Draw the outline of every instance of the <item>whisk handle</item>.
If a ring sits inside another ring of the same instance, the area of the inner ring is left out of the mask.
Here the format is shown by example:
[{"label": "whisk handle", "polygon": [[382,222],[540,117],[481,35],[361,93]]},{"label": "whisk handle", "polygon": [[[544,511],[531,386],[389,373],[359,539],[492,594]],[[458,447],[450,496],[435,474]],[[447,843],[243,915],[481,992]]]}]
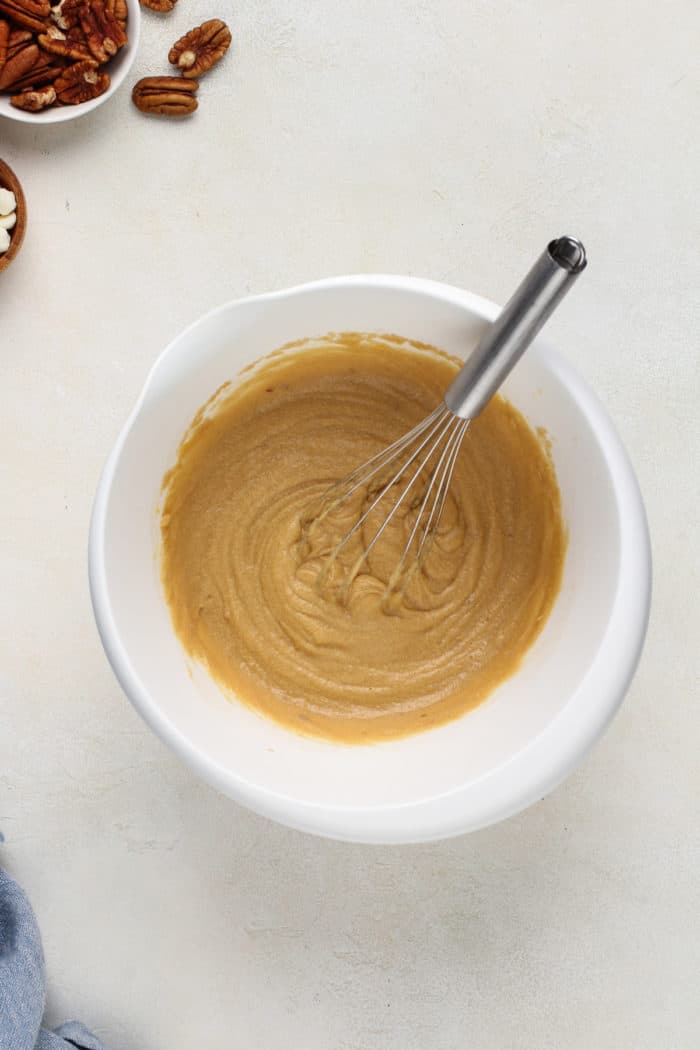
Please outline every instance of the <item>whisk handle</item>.
[{"label": "whisk handle", "polygon": [[455,414],[465,419],[471,419],[479,414],[507,376],[571,286],[587,264],[585,249],[579,240],[564,235],[551,242],[521,283],[496,320],[487,331],[449,387],[444,398],[446,406]]}]

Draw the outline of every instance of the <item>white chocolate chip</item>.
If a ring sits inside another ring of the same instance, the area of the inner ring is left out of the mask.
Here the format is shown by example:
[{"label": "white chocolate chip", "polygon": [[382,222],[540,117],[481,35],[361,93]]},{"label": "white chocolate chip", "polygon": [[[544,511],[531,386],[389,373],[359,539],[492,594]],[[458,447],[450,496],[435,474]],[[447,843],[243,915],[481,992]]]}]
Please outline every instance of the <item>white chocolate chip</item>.
[{"label": "white chocolate chip", "polygon": [[0,254],[4,253],[9,249],[11,241],[9,233],[6,229],[0,228]]},{"label": "white chocolate chip", "polygon": [[8,215],[16,210],[16,201],[15,194],[11,191],[6,189],[0,188],[0,216],[4,216]]},{"label": "white chocolate chip", "polygon": [[8,230],[12,229],[15,225],[16,221],[16,212],[12,211],[9,215],[0,216],[0,229]]}]

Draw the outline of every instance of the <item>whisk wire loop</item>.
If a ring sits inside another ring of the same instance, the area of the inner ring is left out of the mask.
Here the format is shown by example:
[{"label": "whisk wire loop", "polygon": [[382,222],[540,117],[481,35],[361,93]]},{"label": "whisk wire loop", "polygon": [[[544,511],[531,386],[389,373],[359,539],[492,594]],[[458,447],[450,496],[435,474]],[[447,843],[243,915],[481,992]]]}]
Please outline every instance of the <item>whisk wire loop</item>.
[{"label": "whisk wire loop", "polygon": [[[318,517],[321,521],[340,502],[344,502],[360,489],[365,486],[386,466],[405,452],[415,440],[441,416],[448,412],[445,405],[441,404],[433,412],[400,438],[363,463],[330,487],[324,499],[326,506]],[[334,503],[333,496],[337,493],[342,493],[340,500]]]},{"label": "whisk wire loop", "polygon": [[347,596],[351,585],[382,535],[392,522],[421,477],[427,475],[426,483],[406,545],[387,585],[387,595],[396,592],[412,548],[417,541],[415,568],[430,536],[436,532],[446,501],[447,493],[460,447],[469,422],[453,414],[443,403],[403,437],[356,469],[329,490],[324,507],[316,520],[320,520],[339,507],[361,488],[367,488],[373,478],[396,462],[398,466],[389,480],[382,483],[368,506],[351,528],[329,554],[320,576],[322,582],[341,551],[363,526],[393,488],[402,484],[402,489],[372,537],[346,574],[340,589],[341,596]]},{"label": "whisk wire loop", "polygon": [[[469,421],[453,419],[451,430],[429,482],[420,508],[397,568],[400,575],[421,525],[423,530],[419,541],[415,558],[419,559],[429,536],[433,535],[438,526],[444,506],[448,489],[461,443]],[[422,525],[424,513],[429,505],[430,509],[426,522]]]},{"label": "whisk wire loop", "polygon": [[[372,539],[364,550],[364,561],[396,513],[421,473],[454,417],[445,406],[432,415],[433,424],[427,434],[388,482],[383,485],[376,496],[354,525],[335,548],[331,557],[334,558],[358,530],[362,528],[367,519],[392,488],[398,484],[408,468],[413,464],[437,433],[437,437],[426,457],[422,460]],[[377,468],[368,474],[362,474],[362,479],[343,496],[343,502],[361,487],[367,484],[381,468]],[[383,467],[400,457],[403,452],[413,443],[409,441],[400,452],[397,448],[395,453],[384,462]],[[424,427],[420,433],[424,433]]]}]

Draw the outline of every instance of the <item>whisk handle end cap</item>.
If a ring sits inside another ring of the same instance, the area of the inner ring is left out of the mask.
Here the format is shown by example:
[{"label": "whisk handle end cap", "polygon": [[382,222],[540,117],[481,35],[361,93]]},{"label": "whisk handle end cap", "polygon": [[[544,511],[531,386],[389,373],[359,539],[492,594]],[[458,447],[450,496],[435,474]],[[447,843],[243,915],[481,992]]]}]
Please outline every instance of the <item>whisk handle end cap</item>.
[{"label": "whisk handle end cap", "polygon": [[553,260],[563,268],[575,275],[581,272],[587,266],[587,258],[585,249],[582,243],[575,238],[568,236],[562,236],[550,242],[547,250]]}]

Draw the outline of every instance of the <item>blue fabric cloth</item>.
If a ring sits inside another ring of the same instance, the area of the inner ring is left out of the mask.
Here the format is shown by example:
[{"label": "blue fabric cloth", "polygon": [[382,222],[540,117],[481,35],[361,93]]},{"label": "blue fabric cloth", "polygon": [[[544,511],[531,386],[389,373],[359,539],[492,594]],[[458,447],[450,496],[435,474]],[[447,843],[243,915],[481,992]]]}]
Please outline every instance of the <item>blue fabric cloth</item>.
[{"label": "blue fabric cloth", "polygon": [[46,991],[44,959],[40,933],[29,901],[15,881],[0,868],[0,1050],[102,1050],[106,1050],[103,1044],[81,1024],[71,1021],[52,1032],[41,1027]]}]

